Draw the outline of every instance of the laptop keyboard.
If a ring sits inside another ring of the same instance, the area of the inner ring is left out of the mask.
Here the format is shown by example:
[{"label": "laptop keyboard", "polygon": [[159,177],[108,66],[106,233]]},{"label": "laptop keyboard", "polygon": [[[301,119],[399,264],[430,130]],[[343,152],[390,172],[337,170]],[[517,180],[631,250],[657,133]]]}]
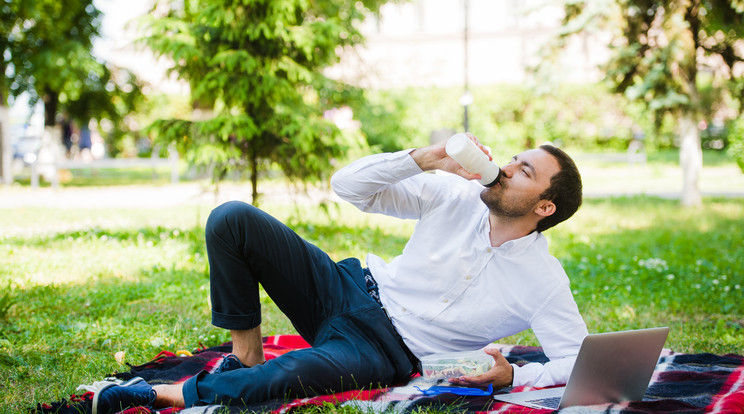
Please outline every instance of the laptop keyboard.
[{"label": "laptop keyboard", "polygon": [[526,401],[529,403],[543,406],[555,409],[557,409],[559,405],[561,400],[561,396],[555,396],[557,397],[552,397],[530,400]]}]

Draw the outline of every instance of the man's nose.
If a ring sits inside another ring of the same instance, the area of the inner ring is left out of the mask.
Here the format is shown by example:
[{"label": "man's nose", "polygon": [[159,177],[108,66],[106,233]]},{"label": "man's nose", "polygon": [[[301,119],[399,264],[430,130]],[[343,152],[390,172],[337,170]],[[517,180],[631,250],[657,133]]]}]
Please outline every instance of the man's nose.
[{"label": "man's nose", "polygon": [[513,175],[515,171],[515,165],[511,163],[510,163],[501,167],[502,175],[507,178],[511,178]]}]

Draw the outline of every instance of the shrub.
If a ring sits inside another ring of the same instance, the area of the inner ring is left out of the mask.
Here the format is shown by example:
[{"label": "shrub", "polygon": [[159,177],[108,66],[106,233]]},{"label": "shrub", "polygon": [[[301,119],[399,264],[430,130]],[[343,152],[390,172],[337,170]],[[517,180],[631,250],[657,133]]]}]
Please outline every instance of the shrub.
[{"label": "shrub", "polygon": [[[656,128],[641,107],[610,91],[601,85],[563,85],[543,92],[523,85],[496,84],[475,86],[471,90],[474,100],[468,109],[469,130],[477,134],[484,143],[502,155],[509,155],[550,141],[562,146],[594,150],[625,151],[635,132],[643,132],[646,147],[650,149],[665,148],[673,146],[674,122],[665,123]],[[435,130],[448,129],[459,132],[463,130],[463,108],[459,103],[462,87],[430,87],[367,91],[369,100],[373,104],[366,108],[354,108],[355,117],[361,122],[363,131],[371,147],[392,151],[409,147],[428,145],[431,132]]]},{"label": "shrub", "polygon": [[744,172],[744,119],[738,119],[731,122],[728,131],[728,141],[729,143],[728,152],[737,163],[742,171]]}]

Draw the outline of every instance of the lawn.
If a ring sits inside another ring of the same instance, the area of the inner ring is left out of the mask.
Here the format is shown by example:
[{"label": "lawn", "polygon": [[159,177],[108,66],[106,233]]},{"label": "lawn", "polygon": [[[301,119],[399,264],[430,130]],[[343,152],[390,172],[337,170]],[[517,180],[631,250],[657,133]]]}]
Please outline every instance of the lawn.
[{"label": "lawn", "polygon": [[[113,357],[122,351],[126,362],[142,363],[164,349],[175,351],[219,344],[229,339],[226,333],[209,325],[208,274],[202,227],[213,204],[201,203],[165,208],[90,208],[12,207],[0,209],[0,413],[20,413],[39,402],[47,402],[71,395],[78,385],[98,380],[110,373],[128,369]],[[744,220],[744,198],[706,198],[702,208],[684,209],[674,200],[644,195],[637,196],[588,198],[575,217],[547,233],[553,254],[562,262],[572,282],[574,294],[591,333],[665,325],[672,327],[667,346],[678,352],[738,353],[744,351],[744,259],[741,231]],[[300,234],[330,252],[334,258],[363,257],[368,250],[390,259],[400,251],[413,228],[413,223],[360,213],[346,204],[330,202],[322,206],[268,202],[261,206],[296,229]],[[266,297],[263,334],[291,333],[293,328]],[[529,332],[502,340],[509,343],[536,344],[534,336]],[[594,173],[582,172],[591,183]]]}]

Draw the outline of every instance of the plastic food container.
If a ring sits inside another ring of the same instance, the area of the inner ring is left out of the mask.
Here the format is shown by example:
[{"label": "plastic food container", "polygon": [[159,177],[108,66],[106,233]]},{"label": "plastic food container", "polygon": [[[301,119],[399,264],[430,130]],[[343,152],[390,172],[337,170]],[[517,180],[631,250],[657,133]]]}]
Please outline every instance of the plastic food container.
[{"label": "plastic food container", "polygon": [[494,364],[494,358],[486,353],[482,350],[459,352],[442,353],[432,354],[421,358],[423,376],[428,379],[444,379],[462,376],[476,376],[486,373]]}]

